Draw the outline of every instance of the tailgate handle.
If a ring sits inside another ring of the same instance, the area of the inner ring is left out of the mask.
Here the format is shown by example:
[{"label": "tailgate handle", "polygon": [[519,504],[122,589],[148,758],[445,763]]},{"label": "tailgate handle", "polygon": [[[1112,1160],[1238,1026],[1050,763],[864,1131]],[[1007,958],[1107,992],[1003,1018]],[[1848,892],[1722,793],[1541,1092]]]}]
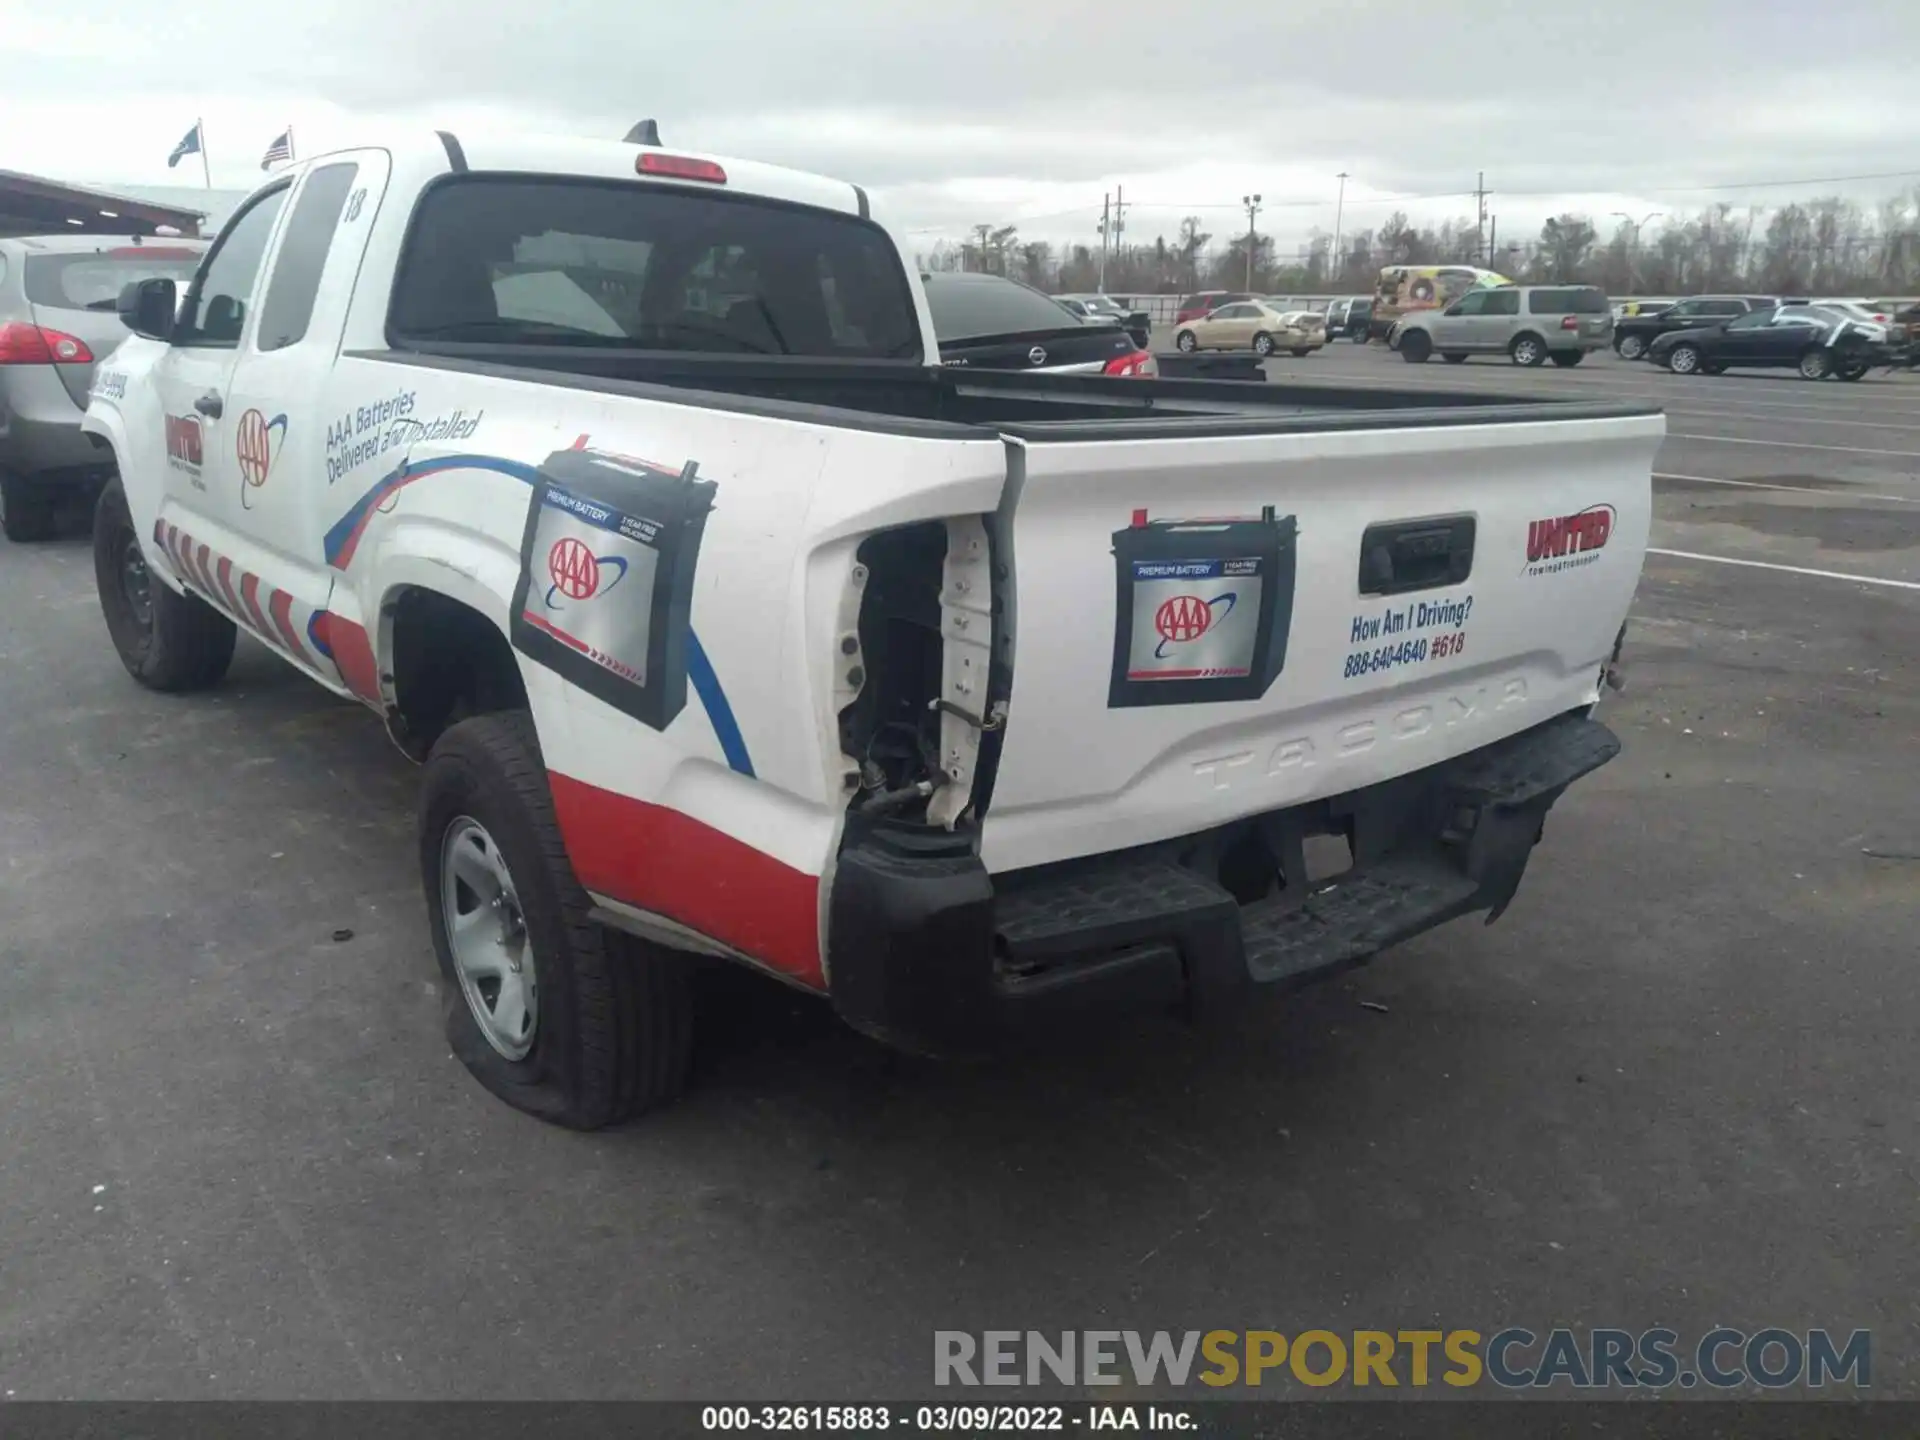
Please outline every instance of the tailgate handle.
[{"label": "tailgate handle", "polygon": [[1476,523],[1472,515],[1370,525],[1363,535],[1359,563],[1359,592],[1364,595],[1393,595],[1461,584],[1471,575]]}]

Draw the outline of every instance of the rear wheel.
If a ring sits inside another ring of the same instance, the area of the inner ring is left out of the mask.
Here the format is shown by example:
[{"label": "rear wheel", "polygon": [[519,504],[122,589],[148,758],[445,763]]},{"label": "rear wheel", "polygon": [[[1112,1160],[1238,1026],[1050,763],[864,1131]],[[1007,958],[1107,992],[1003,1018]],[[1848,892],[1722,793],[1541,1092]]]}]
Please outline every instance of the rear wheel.
[{"label": "rear wheel", "polygon": [[9,540],[20,543],[50,539],[55,531],[56,512],[53,495],[45,488],[34,484],[29,478],[10,472],[0,470],[0,528]]},{"label": "rear wheel", "polygon": [[453,725],[436,742],[424,769],[417,844],[435,951],[447,988],[447,1035],[455,1053],[485,1088],[518,1109],[571,1129],[596,1129],[672,1099],[684,1086],[691,1054],[692,1000],[685,960],[593,923],[589,898],[572,871],[552,809],[551,792],[530,714],[515,710],[472,717]]},{"label": "rear wheel", "polygon": [[1569,368],[1580,365],[1585,357],[1584,352],[1578,351],[1561,351],[1552,353],[1553,363],[1563,368]]},{"label": "rear wheel", "polygon": [[1191,330],[1181,330],[1176,337],[1176,348],[1183,353],[1193,353],[1197,348],[1197,338]]},{"label": "rear wheel", "polygon": [[1431,338],[1422,330],[1410,330],[1403,335],[1399,344],[1399,352],[1406,362],[1415,364],[1424,363],[1430,358],[1432,351]]},{"label": "rear wheel", "polygon": [[1312,347],[1292,347],[1290,353],[1296,357],[1305,357],[1311,353]]},{"label": "rear wheel", "polygon": [[1272,337],[1264,331],[1253,336],[1252,347],[1255,354],[1263,357],[1271,355],[1275,347]]},{"label": "rear wheel", "polygon": [[1516,338],[1510,347],[1510,355],[1514,364],[1525,367],[1536,367],[1544,363],[1548,353],[1546,346],[1537,336],[1523,335]]},{"label": "rear wheel", "polygon": [[1443,352],[1443,358],[1447,363],[1454,364],[1464,363],[1468,358],[1468,353],[1454,351],[1452,352]]},{"label": "rear wheel", "polygon": [[1696,346],[1689,344],[1678,344],[1666,356],[1667,367],[1673,374],[1690,375],[1699,371],[1702,367],[1702,354]]},{"label": "rear wheel", "polygon": [[237,636],[234,624],[197,596],[176,592],[165,582],[151,576],[118,478],[105,487],[95,510],[93,547],[96,581],[103,614],[116,650],[130,674],[146,687],[162,692],[186,692],[210,687],[221,679],[230,664]]},{"label": "rear wheel", "polygon": [[1837,368],[1835,372],[1840,380],[1851,382],[1858,381],[1866,375],[1870,367],[1866,362],[1858,361],[1849,361]]},{"label": "rear wheel", "polygon": [[1617,350],[1621,357],[1628,360],[1636,360],[1644,356],[1647,346],[1645,339],[1636,333],[1620,337],[1617,344]]},{"label": "rear wheel", "polygon": [[1814,347],[1803,353],[1798,364],[1798,371],[1802,378],[1815,381],[1823,380],[1833,373],[1833,363],[1831,355],[1825,347]]}]

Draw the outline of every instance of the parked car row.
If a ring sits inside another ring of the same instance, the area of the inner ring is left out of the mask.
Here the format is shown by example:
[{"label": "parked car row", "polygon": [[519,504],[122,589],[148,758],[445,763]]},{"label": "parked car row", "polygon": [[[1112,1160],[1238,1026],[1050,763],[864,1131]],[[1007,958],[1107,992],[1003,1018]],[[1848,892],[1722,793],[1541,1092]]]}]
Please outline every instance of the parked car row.
[{"label": "parked car row", "polygon": [[1615,350],[1627,360],[1647,359],[1679,374],[1718,374],[1732,367],[1792,367],[1808,379],[1858,380],[1877,365],[1899,364],[1911,355],[1911,329],[1894,308],[1851,300],[1812,300],[1766,295],[1703,295],[1678,300],[1657,313],[1643,313],[1615,321]]}]

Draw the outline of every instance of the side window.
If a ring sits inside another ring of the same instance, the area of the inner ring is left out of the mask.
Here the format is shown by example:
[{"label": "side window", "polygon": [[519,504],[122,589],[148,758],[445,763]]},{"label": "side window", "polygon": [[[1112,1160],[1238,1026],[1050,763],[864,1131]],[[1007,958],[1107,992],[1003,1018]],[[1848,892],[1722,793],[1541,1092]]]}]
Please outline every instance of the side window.
[{"label": "side window", "polygon": [[1693,317],[1701,313],[1699,302],[1687,301],[1674,305],[1665,313],[1672,318],[1683,319]]},{"label": "side window", "polygon": [[1747,307],[1737,301],[1724,301],[1722,302],[1713,302],[1705,308],[1705,313],[1717,318],[1732,317],[1747,313]]},{"label": "side window", "polygon": [[237,346],[254,295],[262,261],[288,190],[284,187],[269,193],[246,210],[220,238],[196,284],[193,303],[183,312],[173,340],[176,345],[222,347]]},{"label": "side window", "polygon": [[1481,315],[1488,313],[1487,304],[1489,297],[1488,293],[1476,291],[1465,296],[1447,312],[1452,315],[1464,317]]},{"label": "side window", "polygon": [[290,215],[262,305],[254,344],[262,352],[293,346],[305,337],[334,235],[347,196],[359,169],[355,163],[336,163],[310,172]]},{"label": "side window", "polygon": [[1509,290],[1493,290],[1485,292],[1485,307],[1483,313],[1492,316],[1510,316],[1519,314],[1519,295],[1517,291]]}]

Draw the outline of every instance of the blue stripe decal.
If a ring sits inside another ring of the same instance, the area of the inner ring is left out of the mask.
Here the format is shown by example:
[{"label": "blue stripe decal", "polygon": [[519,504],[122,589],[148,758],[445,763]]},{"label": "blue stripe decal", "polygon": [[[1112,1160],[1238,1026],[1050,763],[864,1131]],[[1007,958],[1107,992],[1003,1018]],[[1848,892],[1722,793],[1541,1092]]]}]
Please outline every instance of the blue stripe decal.
[{"label": "blue stripe decal", "polygon": [[708,716],[730,768],[750,779],[755,775],[742,735],[717,675],[697,636],[689,628],[687,655],[688,677]]},{"label": "blue stripe decal", "polygon": [[[504,474],[535,487],[541,480],[540,467],[500,457],[475,454],[440,457],[398,467],[361,497],[325,535],[324,550],[329,562],[344,570],[360,533],[378,505],[415,479],[451,469],[472,469]],[[730,768],[752,779],[755,775],[744,740],[720,681],[697,635],[688,627],[688,677],[707,714]],[[348,552],[345,562],[339,558],[343,550]]]}]

